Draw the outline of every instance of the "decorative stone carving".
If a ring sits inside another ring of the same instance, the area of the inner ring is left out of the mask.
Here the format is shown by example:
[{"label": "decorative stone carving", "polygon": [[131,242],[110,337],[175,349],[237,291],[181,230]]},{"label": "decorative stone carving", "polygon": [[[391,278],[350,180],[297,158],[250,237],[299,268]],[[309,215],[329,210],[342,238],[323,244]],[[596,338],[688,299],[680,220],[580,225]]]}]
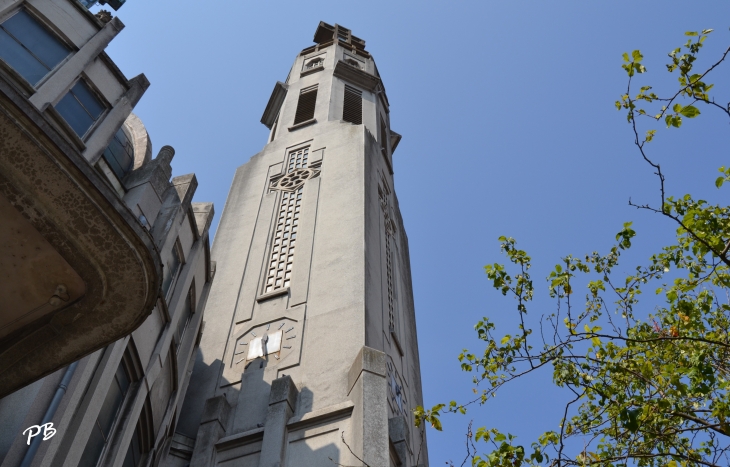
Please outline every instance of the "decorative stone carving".
[{"label": "decorative stone carving", "polygon": [[112,14],[108,11],[103,9],[98,12],[95,15],[101,22],[105,24],[111,21],[112,19]]},{"label": "decorative stone carving", "polygon": [[320,172],[309,168],[300,168],[294,170],[275,182],[272,188],[284,191],[294,192],[303,186],[306,180],[316,177]]}]

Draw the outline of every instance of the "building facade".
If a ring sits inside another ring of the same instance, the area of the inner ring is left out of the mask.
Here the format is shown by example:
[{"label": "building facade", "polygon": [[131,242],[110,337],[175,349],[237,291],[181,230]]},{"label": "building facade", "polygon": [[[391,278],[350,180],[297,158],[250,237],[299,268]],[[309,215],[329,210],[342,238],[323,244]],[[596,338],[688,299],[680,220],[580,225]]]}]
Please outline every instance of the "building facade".
[{"label": "building facade", "polygon": [[137,467],[158,465],[171,444],[203,326],[202,315],[216,267],[211,260],[208,233],[214,213],[212,204],[191,202],[198,183],[194,174],[172,177],[173,147],[163,146],[154,159],[151,140],[141,120],[131,111],[149,85],[143,75],[128,80],[103,51],[124,25],[105,11],[95,16],[76,0],[0,0],[0,215],[0,294],[4,301],[0,316],[0,399],[0,467]]},{"label": "building facade", "polygon": [[0,297],[0,398],[125,336],[141,325],[157,302],[164,272],[160,251],[143,220],[153,222],[156,216],[142,212],[141,204],[128,201],[134,190],[125,188],[125,176],[152,157],[145,131],[130,113],[149,85],[143,74],[128,80],[103,51],[125,25],[109,14],[96,16],[75,0],[0,0],[0,217]]},{"label": "building facade", "polygon": [[372,467],[428,465],[425,434],[413,427],[412,409],[422,404],[420,369],[407,240],[394,188],[392,156],[401,137],[390,128],[390,105],[374,61],[363,41],[342,26],[319,23],[313,45],[299,53],[285,82],[276,84],[261,121],[272,130],[263,150],[237,169],[211,252],[219,265],[206,308],[206,326],[171,447],[161,465],[175,467],[235,466],[240,467],[367,465]]}]

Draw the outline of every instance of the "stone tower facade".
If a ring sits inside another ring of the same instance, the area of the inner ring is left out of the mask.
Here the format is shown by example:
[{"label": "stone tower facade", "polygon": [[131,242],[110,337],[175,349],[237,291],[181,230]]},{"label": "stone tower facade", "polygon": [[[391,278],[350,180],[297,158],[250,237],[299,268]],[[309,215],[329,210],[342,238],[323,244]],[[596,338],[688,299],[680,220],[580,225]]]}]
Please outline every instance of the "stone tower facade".
[{"label": "stone tower facade", "polygon": [[166,466],[288,466],[367,465],[372,467],[428,465],[424,434],[413,426],[412,408],[422,404],[419,359],[407,240],[394,189],[392,155],[401,137],[390,128],[390,105],[374,61],[363,41],[342,26],[319,23],[313,45],[298,54],[286,82],[277,83],[261,120],[272,132],[264,149],[236,170],[211,254],[218,268],[205,311],[206,325]]}]

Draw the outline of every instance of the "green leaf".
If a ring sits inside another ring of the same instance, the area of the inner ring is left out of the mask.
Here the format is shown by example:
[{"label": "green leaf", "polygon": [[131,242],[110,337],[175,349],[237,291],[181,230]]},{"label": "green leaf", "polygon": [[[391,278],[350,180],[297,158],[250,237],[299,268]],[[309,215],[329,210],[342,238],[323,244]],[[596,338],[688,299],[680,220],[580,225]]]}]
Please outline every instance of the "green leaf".
[{"label": "green leaf", "polygon": [[683,108],[678,112],[682,115],[688,118],[694,118],[700,115],[700,110],[695,107],[691,105]]},{"label": "green leaf", "polygon": [[632,57],[634,62],[638,62],[642,60],[643,58],[643,57],[639,50],[634,50],[632,53]]},{"label": "green leaf", "polygon": [[718,177],[715,182],[715,186],[719,189],[723,184],[725,180],[725,177]]},{"label": "green leaf", "polygon": [[685,36],[696,36],[699,34],[696,32],[690,31],[686,31],[688,32],[685,32]]},{"label": "green leaf", "polygon": [[494,437],[495,441],[497,441],[498,442],[506,440],[506,436],[504,435],[505,434],[499,433]]}]

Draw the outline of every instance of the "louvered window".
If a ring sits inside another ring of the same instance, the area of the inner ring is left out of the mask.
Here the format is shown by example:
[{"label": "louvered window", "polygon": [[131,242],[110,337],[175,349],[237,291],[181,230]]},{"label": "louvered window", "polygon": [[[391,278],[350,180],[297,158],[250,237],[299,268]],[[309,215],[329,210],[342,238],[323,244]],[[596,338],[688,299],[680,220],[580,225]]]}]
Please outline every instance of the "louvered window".
[{"label": "louvered window", "polygon": [[315,107],[317,95],[317,85],[310,87],[302,90],[299,97],[294,123],[295,124],[301,123],[314,118]]},{"label": "louvered window", "polygon": [[362,92],[355,88],[345,85],[343,112],[343,120],[349,122],[356,124],[362,124]]}]

